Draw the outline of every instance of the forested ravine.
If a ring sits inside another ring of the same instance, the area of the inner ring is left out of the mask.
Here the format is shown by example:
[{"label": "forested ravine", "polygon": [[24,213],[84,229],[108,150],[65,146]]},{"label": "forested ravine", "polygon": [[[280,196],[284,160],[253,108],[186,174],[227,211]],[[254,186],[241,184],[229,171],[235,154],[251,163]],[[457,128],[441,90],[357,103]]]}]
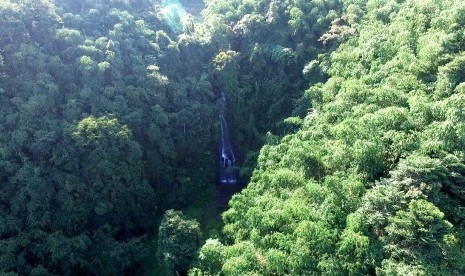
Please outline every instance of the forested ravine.
[{"label": "forested ravine", "polygon": [[0,275],[162,275],[217,276],[268,275],[465,275],[465,43],[465,2],[458,0],[7,0],[0,0]]},{"label": "forested ravine", "polygon": [[[202,2],[144,0],[86,1],[56,0],[0,0],[0,274],[25,275],[137,275],[151,273],[166,275],[186,272],[196,259],[196,252],[207,238],[222,236],[220,215],[215,205],[218,188],[218,145],[221,140],[221,124],[229,126],[229,141],[233,141],[241,155],[240,169],[234,175],[247,181],[252,175],[262,145],[295,128],[296,124],[280,123],[293,112],[293,106],[305,112],[309,99],[300,100],[305,81],[301,81],[301,71],[306,62],[325,50],[310,47],[327,28],[333,15],[316,23],[317,14],[326,16],[337,4],[321,5],[312,17],[304,15],[313,7],[301,6],[307,12],[291,17],[290,10],[302,4],[271,1],[206,1],[202,17],[192,16],[185,11],[197,12]],[[228,94],[228,111],[224,122],[218,119],[224,107],[213,86],[223,87]],[[214,86],[211,76],[217,76]]]}]

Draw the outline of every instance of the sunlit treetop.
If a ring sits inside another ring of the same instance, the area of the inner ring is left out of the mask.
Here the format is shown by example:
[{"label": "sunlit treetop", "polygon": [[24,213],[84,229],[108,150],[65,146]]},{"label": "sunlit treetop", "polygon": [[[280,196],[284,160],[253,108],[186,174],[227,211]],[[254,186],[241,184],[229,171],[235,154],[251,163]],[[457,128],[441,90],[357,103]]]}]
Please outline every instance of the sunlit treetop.
[{"label": "sunlit treetop", "polygon": [[160,12],[163,19],[172,31],[179,33],[182,31],[182,23],[183,19],[187,17],[188,15],[182,3],[176,0],[165,0],[161,2],[161,8]]}]

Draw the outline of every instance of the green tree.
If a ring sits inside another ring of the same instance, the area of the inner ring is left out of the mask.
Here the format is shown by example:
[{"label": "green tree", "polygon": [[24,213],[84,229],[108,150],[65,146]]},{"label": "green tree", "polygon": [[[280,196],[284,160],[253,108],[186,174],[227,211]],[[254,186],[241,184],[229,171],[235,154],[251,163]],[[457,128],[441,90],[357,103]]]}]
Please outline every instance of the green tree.
[{"label": "green tree", "polygon": [[186,272],[200,245],[202,235],[198,221],[187,219],[180,211],[168,210],[165,213],[159,228],[158,237],[157,258],[164,263],[170,274],[175,272],[179,273]]}]

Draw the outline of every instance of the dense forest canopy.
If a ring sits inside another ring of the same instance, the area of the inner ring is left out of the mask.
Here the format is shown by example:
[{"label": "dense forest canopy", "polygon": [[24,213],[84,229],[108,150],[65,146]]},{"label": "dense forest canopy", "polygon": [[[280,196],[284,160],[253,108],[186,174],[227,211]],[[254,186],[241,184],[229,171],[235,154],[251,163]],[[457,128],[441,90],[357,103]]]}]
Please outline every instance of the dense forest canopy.
[{"label": "dense forest canopy", "polygon": [[338,34],[338,28],[350,32],[328,59],[318,59],[308,64],[330,77],[327,81],[313,85],[304,92],[311,101],[312,109],[301,121],[299,130],[262,147],[250,184],[243,192],[233,197],[229,209],[223,214],[225,239],[209,239],[200,250],[199,261],[191,275],[461,275],[465,273],[464,252],[465,193],[464,94],[464,4],[460,1],[373,1],[349,3],[340,20],[359,18],[345,26],[333,21],[329,31],[319,39],[325,39]]},{"label": "dense forest canopy", "polygon": [[[0,275],[453,275],[465,275],[465,4],[458,0],[208,0],[204,1],[146,0],[0,0]],[[225,213],[218,205],[218,147],[221,137],[220,114],[226,114],[240,163],[240,176],[246,187],[232,198]]]}]

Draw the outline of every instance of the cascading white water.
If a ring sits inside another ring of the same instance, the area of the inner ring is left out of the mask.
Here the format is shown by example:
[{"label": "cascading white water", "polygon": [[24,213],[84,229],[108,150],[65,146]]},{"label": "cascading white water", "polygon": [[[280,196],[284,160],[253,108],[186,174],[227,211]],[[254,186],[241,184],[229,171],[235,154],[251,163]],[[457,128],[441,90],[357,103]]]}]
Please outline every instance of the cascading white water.
[{"label": "cascading white water", "polygon": [[[230,137],[229,132],[227,121],[224,114],[220,114],[221,138],[221,144],[220,167],[220,183],[225,184],[234,184],[238,182],[236,158]],[[226,97],[223,91],[221,93],[221,99],[224,106],[224,110],[226,110]]]}]

